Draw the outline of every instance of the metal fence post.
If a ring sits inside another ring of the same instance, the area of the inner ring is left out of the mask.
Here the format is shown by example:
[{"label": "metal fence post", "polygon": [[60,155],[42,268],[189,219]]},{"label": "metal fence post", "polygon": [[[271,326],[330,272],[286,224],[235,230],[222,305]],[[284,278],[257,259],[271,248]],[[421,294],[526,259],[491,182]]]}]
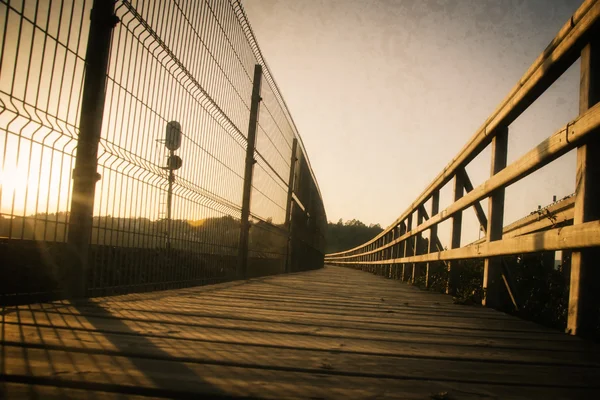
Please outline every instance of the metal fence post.
[{"label": "metal fence post", "polygon": [[297,138],[293,138],[292,148],[291,152],[290,171],[288,183],[288,189],[286,205],[285,226],[288,232],[286,256],[285,271],[287,273],[291,272],[291,263],[292,229],[292,223],[291,216],[293,212],[294,206],[292,197],[294,188],[295,169],[297,158]]},{"label": "metal fence post", "polygon": [[252,181],[254,165],[256,161],[254,158],[256,135],[258,121],[259,107],[261,99],[262,66],[256,63],[254,71],[253,85],[248,133],[246,154],[242,204],[240,230],[240,235],[238,257],[238,275],[245,279],[247,278],[248,252],[249,232],[250,226],[249,222]]},{"label": "metal fence post", "polygon": [[77,149],[73,174],[73,183],[67,242],[72,253],[72,265],[67,278],[68,282],[68,295],[74,297],[84,297],[87,281],[88,259],[93,217],[93,212],[96,182],[100,179],[97,169],[98,159],[98,147],[101,133],[105,96],[106,77],[110,50],[112,31],[118,20],[114,13],[114,0],[94,0],[90,17],[90,27],[87,45],[85,63],[86,67],[82,93],[82,98]]}]

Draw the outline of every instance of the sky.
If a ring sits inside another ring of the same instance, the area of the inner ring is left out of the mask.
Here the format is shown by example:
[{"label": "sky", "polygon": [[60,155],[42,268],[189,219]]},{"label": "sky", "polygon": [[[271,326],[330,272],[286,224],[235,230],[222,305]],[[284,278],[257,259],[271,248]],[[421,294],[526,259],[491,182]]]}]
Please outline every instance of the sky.
[{"label": "sky", "polygon": [[[305,144],[323,196],[329,221],[358,219],[366,223],[378,223],[385,227],[393,222],[444,168],[493,111],[579,6],[580,0],[301,0],[243,0],[244,8],[268,64],[282,92]],[[578,115],[578,61],[510,127],[508,163],[512,162]],[[575,183],[575,156],[573,151],[506,190],[505,225],[552,201],[552,196],[565,197],[573,192]],[[489,177],[490,155],[489,148],[466,167],[475,187]],[[463,242],[478,239],[479,232],[474,212],[464,212]],[[451,183],[441,191],[440,210],[450,205]],[[450,226],[447,220],[440,228],[442,243],[448,242],[443,236]],[[481,203],[487,213],[487,200]]]}]

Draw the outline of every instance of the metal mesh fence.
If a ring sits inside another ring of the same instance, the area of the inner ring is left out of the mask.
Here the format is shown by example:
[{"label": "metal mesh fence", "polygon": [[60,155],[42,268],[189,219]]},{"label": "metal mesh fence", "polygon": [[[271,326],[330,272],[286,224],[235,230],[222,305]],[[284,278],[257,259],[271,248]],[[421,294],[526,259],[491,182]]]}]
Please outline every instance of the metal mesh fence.
[{"label": "metal mesh fence", "polygon": [[[240,257],[247,257],[247,277],[321,267],[325,216],[319,191],[302,143],[292,155],[298,132],[260,51],[239,0],[202,1],[162,0],[128,1],[31,0],[0,2],[1,45],[0,100],[1,163],[0,216],[1,253],[7,262],[0,269],[4,302],[29,300],[31,295],[66,296],[71,274],[83,282],[85,296],[179,287],[240,278]],[[97,166],[91,161],[98,175],[90,200],[92,215],[83,215],[91,230],[89,240],[77,244],[76,232],[89,232],[79,216],[71,218],[71,205],[81,206],[79,197],[73,195],[73,179],[84,179],[74,173],[76,154],[82,157],[84,136],[97,147]],[[94,71],[90,55],[99,27],[105,29],[110,29],[110,45],[100,77],[106,80],[105,91],[95,105],[103,110],[95,139],[84,123],[93,119],[80,104],[91,92],[87,83]],[[250,190],[248,254],[240,247],[244,184],[255,65],[262,66],[262,80]],[[111,18],[101,17],[100,7],[110,7]],[[290,182],[295,190],[290,203]]]}]

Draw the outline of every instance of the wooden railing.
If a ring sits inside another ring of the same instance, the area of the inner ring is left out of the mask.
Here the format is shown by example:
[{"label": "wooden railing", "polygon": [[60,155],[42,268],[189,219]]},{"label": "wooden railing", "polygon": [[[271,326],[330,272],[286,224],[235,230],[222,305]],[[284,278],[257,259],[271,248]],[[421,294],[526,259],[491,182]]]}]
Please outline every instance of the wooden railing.
[{"label": "wooden railing", "polygon": [[[484,258],[483,288],[485,293],[483,304],[494,307],[499,304],[505,284],[502,277],[502,259],[498,256],[556,250],[573,250],[571,270],[569,309],[567,329],[573,334],[583,332],[596,323],[600,298],[596,289],[600,278],[600,269],[596,258],[600,244],[600,148],[599,132],[600,124],[600,27],[600,1],[592,0],[584,2],[502,102],[456,156],[406,210],[384,231],[366,243],[345,251],[326,255],[326,263],[365,269],[377,268],[396,271],[395,275],[404,278],[412,267],[412,280],[423,265],[428,278],[430,262],[444,261],[448,271],[447,292],[453,293],[457,276],[454,260]],[[576,147],[577,151],[576,193],[568,206],[559,209],[562,220],[573,220],[572,226],[556,228],[556,224],[531,220],[518,226],[503,227],[505,188],[555,160]],[[581,58],[580,115],[511,164],[507,166],[507,149],[509,126],[577,60]],[[491,146],[491,177],[479,186],[473,187],[464,168],[487,147]],[[473,206],[486,238],[461,248],[462,211]],[[452,220],[450,249],[443,249],[437,235],[438,224],[448,219]],[[439,210],[439,190],[454,179],[454,201],[444,210]],[[423,251],[420,237],[425,230],[431,231],[427,251]],[[478,202],[487,198],[489,207],[487,218]],[[431,208],[428,214],[424,204],[431,200]]]}]

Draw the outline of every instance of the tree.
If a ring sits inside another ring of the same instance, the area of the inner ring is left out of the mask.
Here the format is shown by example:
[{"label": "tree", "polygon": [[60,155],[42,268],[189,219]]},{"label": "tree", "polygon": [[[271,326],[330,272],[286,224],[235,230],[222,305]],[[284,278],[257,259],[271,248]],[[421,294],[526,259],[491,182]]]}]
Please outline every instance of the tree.
[{"label": "tree", "polygon": [[326,237],[327,244],[326,253],[338,252],[352,248],[367,241],[378,234],[383,230],[379,224],[370,224],[368,226],[359,220],[355,219],[348,220],[344,223],[341,218],[337,223],[328,222]]}]

